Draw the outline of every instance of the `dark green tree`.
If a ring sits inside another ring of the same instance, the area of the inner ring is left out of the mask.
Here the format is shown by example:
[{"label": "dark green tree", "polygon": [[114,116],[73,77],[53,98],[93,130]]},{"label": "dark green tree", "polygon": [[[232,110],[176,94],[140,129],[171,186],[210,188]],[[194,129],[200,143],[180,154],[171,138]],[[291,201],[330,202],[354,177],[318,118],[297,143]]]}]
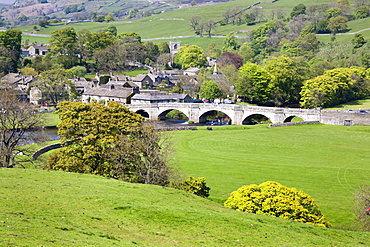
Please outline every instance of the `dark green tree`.
[{"label": "dark green tree", "polygon": [[215,99],[221,97],[222,93],[221,89],[219,87],[215,81],[204,81],[202,85],[200,87],[200,92],[199,90],[200,96],[201,98],[206,99],[214,100]]},{"label": "dark green tree", "polygon": [[299,4],[295,6],[292,11],[290,15],[292,17],[299,16],[297,15],[305,14],[306,10],[306,6],[303,4]]}]

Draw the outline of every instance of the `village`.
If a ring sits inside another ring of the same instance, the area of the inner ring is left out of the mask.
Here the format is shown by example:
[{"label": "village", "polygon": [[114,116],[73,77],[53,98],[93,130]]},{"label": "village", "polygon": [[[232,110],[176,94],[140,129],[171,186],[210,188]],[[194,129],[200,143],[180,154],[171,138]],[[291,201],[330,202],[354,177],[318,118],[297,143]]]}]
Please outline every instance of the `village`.
[{"label": "village", "polygon": [[[200,72],[200,68],[192,67],[185,70],[176,69],[174,70],[163,70],[136,62],[130,62],[131,68],[144,68],[149,72],[145,74],[139,74],[133,77],[122,74],[116,75],[111,72],[108,74],[102,74],[96,73],[94,78],[76,77],[68,79],[73,85],[74,89],[79,96],[75,100],[81,101],[85,103],[97,102],[102,104],[106,104],[110,101],[115,101],[124,104],[181,103],[197,103],[210,102],[210,99],[198,99],[187,94],[181,93],[171,93],[173,87],[180,84],[187,91],[191,91],[195,88],[199,88],[198,75]],[[46,106],[52,105],[40,87],[34,86],[39,77],[35,75],[24,75],[20,72],[16,73],[9,73],[2,78],[3,83],[9,85],[14,89],[17,89],[17,97],[35,105]],[[25,49],[22,48],[22,57],[28,57],[45,56],[49,51],[46,45],[35,45]],[[209,79],[218,82],[228,80],[225,75],[219,73],[215,59],[207,58],[208,64],[207,69],[212,69],[212,73],[208,76]],[[178,41],[169,42],[170,52],[172,56],[176,55],[181,45]],[[229,100],[225,100],[224,103],[234,103],[234,101]],[[71,87],[66,87],[66,90],[71,90]],[[222,102],[219,99],[214,102]]]}]

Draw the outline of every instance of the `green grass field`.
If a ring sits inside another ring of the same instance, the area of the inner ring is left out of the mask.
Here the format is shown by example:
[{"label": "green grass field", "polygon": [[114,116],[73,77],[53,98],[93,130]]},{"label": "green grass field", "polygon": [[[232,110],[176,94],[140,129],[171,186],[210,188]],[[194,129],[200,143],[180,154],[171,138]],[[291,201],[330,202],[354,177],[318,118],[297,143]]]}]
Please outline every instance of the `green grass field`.
[{"label": "green grass field", "polygon": [[300,189],[312,196],[317,202],[326,217],[337,228],[351,228],[354,222],[353,206],[354,194],[359,185],[369,185],[370,177],[370,160],[368,144],[370,140],[370,128],[366,126],[355,126],[349,127],[319,125],[313,125],[270,128],[266,125],[246,126],[230,126],[214,127],[212,131],[204,130],[175,132],[177,162],[185,176],[205,177],[211,189],[210,199],[219,202],[226,200],[229,194],[244,185],[257,184],[267,181],[276,181],[286,186]]},{"label": "green grass field", "polygon": [[158,186],[126,183],[97,176],[53,171],[18,169],[0,169],[0,179],[2,184],[0,206],[0,246],[216,246],[362,246],[368,246],[370,242],[369,234],[362,232],[353,232],[324,228],[277,218],[239,212],[226,208],[219,204],[185,192]]}]

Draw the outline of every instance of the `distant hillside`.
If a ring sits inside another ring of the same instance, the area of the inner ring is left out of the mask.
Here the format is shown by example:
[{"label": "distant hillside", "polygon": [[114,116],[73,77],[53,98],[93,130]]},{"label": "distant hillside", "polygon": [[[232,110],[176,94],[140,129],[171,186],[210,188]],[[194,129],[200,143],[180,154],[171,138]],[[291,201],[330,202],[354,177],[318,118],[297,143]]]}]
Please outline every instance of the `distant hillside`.
[{"label": "distant hillside", "polygon": [[90,175],[30,169],[0,169],[0,180],[2,184],[0,206],[0,225],[1,229],[0,242],[2,246],[163,246],[263,246],[370,246],[370,237],[365,233],[324,228],[277,218],[234,211],[216,203],[185,192],[159,186],[125,183],[121,181]]}]

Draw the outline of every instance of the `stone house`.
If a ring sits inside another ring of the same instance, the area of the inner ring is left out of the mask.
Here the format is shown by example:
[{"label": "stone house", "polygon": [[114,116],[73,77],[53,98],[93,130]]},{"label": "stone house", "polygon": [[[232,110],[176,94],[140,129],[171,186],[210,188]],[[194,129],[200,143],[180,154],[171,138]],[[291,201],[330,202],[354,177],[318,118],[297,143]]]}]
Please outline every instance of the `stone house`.
[{"label": "stone house", "polygon": [[154,88],[158,86],[158,83],[154,81],[153,80],[148,74],[140,74],[135,77],[132,77],[131,79],[133,83],[137,85],[140,89],[149,89]]},{"label": "stone house", "polygon": [[132,88],[122,87],[122,85],[116,84],[111,84],[107,85],[104,85],[87,89],[82,95],[82,102],[86,103],[97,102],[103,103],[105,104],[109,101],[114,101],[126,104],[130,104],[131,102],[131,98],[135,95],[136,91],[136,89]]},{"label": "stone house", "polygon": [[43,56],[47,54],[47,53],[51,51],[45,46],[39,45],[34,45],[36,46],[31,46],[28,48],[29,54],[29,56],[35,57],[38,56]]}]

